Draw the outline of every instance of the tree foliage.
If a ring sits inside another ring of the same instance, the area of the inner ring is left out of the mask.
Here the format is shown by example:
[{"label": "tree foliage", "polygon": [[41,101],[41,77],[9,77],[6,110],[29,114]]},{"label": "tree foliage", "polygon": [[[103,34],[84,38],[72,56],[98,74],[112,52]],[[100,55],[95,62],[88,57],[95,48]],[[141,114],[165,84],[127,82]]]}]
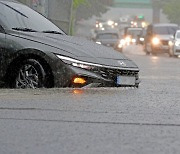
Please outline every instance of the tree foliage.
[{"label": "tree foliage", "polygon": [[77,9],[80,5],[84,5],[87,4],[87,0],[73,0],[73,9]]},{"label": "tree foliage", "polygon": [[175,23],[180,24],[180,0],[169,0],[167,3],[167,0],[165,4],[164,2],[162,6],[163,10],[163,13],[165,13],[170,21],[171,22]]},{"label": "tree foliage", "polygon": [[113,2],[113,0],[87,0],[87,1],[86,5],[82,5],[78,8],[77,12],[76,19],[79,20],[83,18],[83,19],[87,19],[93,16],[94,15],[100,17],[101,15],[102,14],[108,11],[108,7],[106,6],[111,6]]},{"label": "tree foliage", "polygon": [[83,19],[87,19],[93,16],[93,15],[98,16],[100,17],[102,13],[104,13],[108,10],[107,6],[110,6],[112,4],[113,0],[73,0],[73,7],[71,11],[72,12],[71,15],[70,30],[70,34],[73,35],[74,35],[74,29],[76,21]]}]

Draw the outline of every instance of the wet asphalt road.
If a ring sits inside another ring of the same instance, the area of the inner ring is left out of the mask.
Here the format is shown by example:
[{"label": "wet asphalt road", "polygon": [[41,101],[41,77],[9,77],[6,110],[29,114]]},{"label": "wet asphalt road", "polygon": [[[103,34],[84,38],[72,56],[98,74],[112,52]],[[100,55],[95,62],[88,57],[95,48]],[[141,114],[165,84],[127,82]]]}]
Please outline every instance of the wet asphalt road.
[{"label": "wet asphalt road", "polygon": [[136,62],[140,68],[141,83],[139,89],[123,88],[108,88],[86,89],[58,89],[26,90],[16,90],[0,89],[0,154],[121,154],[162,154],[167,153],[180,154],[180,59],[176,58],[170,58],[166,55],[161,55],[157,57],[150,56],[146,56],[140,47],[133,46],[125,50],[124,53]]}]

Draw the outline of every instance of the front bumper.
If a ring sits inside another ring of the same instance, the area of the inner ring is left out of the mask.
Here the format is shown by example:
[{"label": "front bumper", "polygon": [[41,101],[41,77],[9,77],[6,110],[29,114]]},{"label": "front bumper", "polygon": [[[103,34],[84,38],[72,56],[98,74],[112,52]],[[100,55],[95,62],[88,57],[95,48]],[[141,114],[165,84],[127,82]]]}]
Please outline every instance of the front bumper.
[{"label": "front bumper", "polygon": [[169,50],[169,46],[167,45],[160,45],[158,46],[153,46],[153,50],[157,51],[158,52],[167,53]]},{"label": "front bumper", "polygon": [[[71,82],[70,87],[138,87],[139,83],[140,83],[139,76],[139,70],[137,69],[124,69],[106,68],[96,68],[90,71],[75,67],[71,66],[69,66],[73,73],[73,75],[71,76],[72,80],[74,77],[82,77],[87,81],[86,84],[82,85],[74,84]],[[119,83],[118,79],[121,78],[123,79],[121,80],[126,80],[126,82],[122,81],[125,83]],[[134,80],[132,84],[132,82],[133,78]],[[127,81],[130,80],[132,81]]]},{"label": "front bumper", "polygon": [[170,48],[169,47],[169,41],[167,40],[162,40],[161,39],[160,44],[157,45],[153,45],[153,50],[157,52],[166,53],[168,53]]},{"label": "front bumper", "polygon": [[[53,54],[51,56],[52,58],[48,60],[48,62],[52,70],[52,71],[54,86],[55,87],[59,88],[60,87],[106,87],[138,87],[139,83],[140,83],[139,78],[139,71],[138,67],[134,66],[133,67],[133,62],[127,61],[126,64],[128,65],[132,65],[132,67],[114,67],[108,66],[102,67],[98,66],[94,66],[93,69],[89,70],[70,65],[63,62]],[[117,84],[118,77],[124,76],[123,77],[123,81],[125,76],[126,77],[134,78],[134,83],[130,85],[128,84],[123,84],[119,83]],[[83,84],[75,84],[72,82],[75,77],[81,77],[85,79],[87,83]],[[53,61],[51,60],[53,57]]]}]

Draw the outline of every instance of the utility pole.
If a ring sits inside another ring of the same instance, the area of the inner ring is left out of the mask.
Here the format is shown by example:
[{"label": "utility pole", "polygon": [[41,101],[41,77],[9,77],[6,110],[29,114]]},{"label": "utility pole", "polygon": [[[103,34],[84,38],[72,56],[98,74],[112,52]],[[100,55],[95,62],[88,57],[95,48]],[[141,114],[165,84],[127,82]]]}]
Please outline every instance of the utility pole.
[{"label": "utility pole", "polygon": [[153,23],[159,23],[160,21],[160,12],[161,8],[160,4],[160,0],[152,0],[153,12]]}]

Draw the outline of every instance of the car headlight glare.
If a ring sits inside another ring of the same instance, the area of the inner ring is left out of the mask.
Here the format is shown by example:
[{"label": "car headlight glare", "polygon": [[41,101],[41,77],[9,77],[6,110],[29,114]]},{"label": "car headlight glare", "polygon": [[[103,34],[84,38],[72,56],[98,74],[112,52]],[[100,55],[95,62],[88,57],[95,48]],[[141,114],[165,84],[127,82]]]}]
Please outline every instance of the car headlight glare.
[{"label": "car headlight glare", "polygon": [[101,45],[102,43],[100,41],[96,41],[96,45],[97,44]]},{"label": "car headlight glare", "polygon": [[91,69],[95,67],[83,64],[77,63],[72,63],[72,67],[73,66],[85,69]]},{"label": "car headlight glare", "polygon": [[144,38],[140,38],[140,41],[144,41],[145,39]]},{"label": "car headlight glare", "polygon": [[152,41],[153,45],[157,45],[161,43],[160,42],[159,38],[156,37],[152,39]]},{"label": "car headlight glare", "polygon": [[91,63],[82,61],[68,57],[63,56],[59,55],[56,56],[61,59],[64,63],[71,65],[75,67],[86,69],[88,69],[89,70],[94,68],[95,67],[102,67],[102,65],[98,64]]},{"label": "car headlight glare", "polygon": [[123,39],[121,39],[120,42],[120,44],[125,45],[126,41]]},{"label": "car headlight glare", "polygon": [[99,23],[99,27],[102,28],[103,27],[102,23]]},{"label": "car headlight glare", "polygon": [[125,39],[127,43],[130,43],[131,41],[131,37],[126,37]]},{"label": "car headlight glare", "polygon": [[132,43],[136,43],[136,39],[132,39]]},{"label": "car headlight glare", "polygon": [[114,23],[114,21],[110,20],[106,23],[110,26],[112,26]]},{"label": "car headlight glare", "polygon": [[169,46],[173,46],[173,42],[171,41],[168,42]]}]

